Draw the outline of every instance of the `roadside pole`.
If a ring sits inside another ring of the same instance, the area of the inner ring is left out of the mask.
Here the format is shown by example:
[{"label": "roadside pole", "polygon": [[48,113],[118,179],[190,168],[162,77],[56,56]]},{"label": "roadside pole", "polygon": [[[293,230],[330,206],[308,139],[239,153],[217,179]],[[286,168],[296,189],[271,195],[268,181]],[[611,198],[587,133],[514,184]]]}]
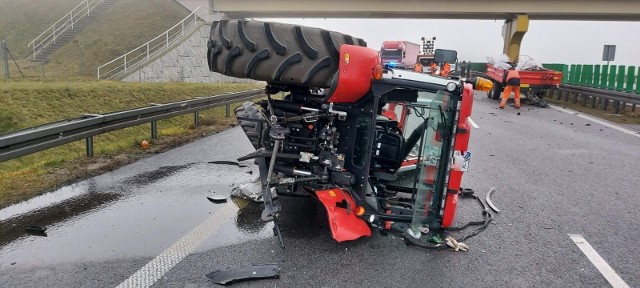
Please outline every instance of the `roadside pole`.
[{"label": "roadside pole", "polygon": [[2,40],[1,42],[0,40],[0,58],[2,62],[4,79],[9,79],[10,75],[9,72],[8,55],[7,44],[6,40]]}]

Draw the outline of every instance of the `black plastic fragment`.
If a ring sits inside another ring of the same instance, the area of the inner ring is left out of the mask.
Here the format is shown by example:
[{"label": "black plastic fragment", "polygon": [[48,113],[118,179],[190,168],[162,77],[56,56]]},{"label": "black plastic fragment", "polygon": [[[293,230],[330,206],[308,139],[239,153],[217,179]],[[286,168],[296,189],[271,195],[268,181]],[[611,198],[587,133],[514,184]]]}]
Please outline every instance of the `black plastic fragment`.
[{"label": "black plastic fragment", "polygon": [[237,162],[231,161],[210,161],[207,163],[212,164],[229,165],[241,167],[243,168],[248,166],[244,165],[243,165]]},{"label": "black plastic fragment", "polygon": [[29,234],[39,236],[47,237],[46,230],[46,228],[38,226],[30,226],[24,229]]},{"label": "black plastic fragment", "polygon": [[224,285],[236,282],[249,280],[268,279],[278,279],[279,277],[280,269],[278,265],[272,263],[270,264],[253,264],[252,266],[244,268],[238,270],[216,271],[206,274],[206,277],[218,284]]},{"label": "black plastic fragment", "polygon": [[210,202],[218,204],[222,203],[226,203],[228,198],[222,195],[216,194],[211,197],[207,197],[207,198]]}]

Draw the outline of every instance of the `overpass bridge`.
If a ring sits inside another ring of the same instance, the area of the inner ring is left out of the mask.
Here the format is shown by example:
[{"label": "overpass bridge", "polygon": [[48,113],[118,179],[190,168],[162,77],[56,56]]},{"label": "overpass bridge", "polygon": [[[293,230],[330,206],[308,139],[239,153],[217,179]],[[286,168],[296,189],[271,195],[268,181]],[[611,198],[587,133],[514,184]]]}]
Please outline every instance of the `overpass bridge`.
[{"label": "overpass bridge", "polygon": [[483,1],[469,0],[448,1],[418,0],[322,0],[269,0],[267,5],[264,0],[181,0],[185,2],[198,2],[220,13],[221,17],[230,18],[395,18],[420,19],[459,19],[504,20],[502,31],[504,42],[503,52],[513,59],[518,57],[522,39],[528,30],[529,20],[581,20],[622,21],[640,21],[640,5],[635,0],[595,0],[591,1],[573,0],[549,0],[529,1],[487,0]]}]

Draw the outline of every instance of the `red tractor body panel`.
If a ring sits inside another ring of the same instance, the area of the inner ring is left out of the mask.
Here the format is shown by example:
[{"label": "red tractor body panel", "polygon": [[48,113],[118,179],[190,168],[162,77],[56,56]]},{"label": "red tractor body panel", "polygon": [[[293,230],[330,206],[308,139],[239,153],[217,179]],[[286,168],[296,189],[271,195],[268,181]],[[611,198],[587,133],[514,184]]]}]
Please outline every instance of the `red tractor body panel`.
[{"label": "red tractor body panel", "polygon": [[[471,115],[473,103],[473,89],[471,84],[465,84],[463,95],[461,102],[454,147],[454,154],[461,155],[464,157],[468,157],[468,147],[470,136],[471,127],[468,119]],[[458,195],[458,191],[460,190],[462,178],[464,172],[458,169],[452,169],[450,172],[448,188],[444,209],[442,226],[446,228],[451,226],[455,217]]]},{"label": "red tractor body panel", "polygon": [[329,98],[329,102],[334,103],[353,103],[369,92],[371,85],[372,74],[375,67],[380,64],[380,58],[377,52],[371,49],[364,47],[349,45],[342,45],[340,48],[339,70],[338,75],[337,86]]},{"label": "red tractor body panel", "polygon": [[320,190],[315,192],[320,202],[325,206],[329,220],[329,225],[331,229],[333,238],[338,242],[348,241],[371,235],[371,231],[367,223],[355,214],[356,204],[348,191],[345,191],[340,188],[333,188],[335,189]]}]

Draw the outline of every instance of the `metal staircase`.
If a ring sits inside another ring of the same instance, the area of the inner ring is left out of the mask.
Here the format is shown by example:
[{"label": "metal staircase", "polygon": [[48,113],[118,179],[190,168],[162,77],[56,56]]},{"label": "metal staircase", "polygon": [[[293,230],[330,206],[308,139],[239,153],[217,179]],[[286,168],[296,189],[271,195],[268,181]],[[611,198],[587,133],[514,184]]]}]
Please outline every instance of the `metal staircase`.
[{"label": "metal staircase", "polygon": [[178,43],[204,23],[204,20],[198,16],[198,12],[203,7],[199,7],[175,25],[163,33],[134,49],[121,56],[114,59],[97,68],[97,75],[98,79],[118,79],[139,68],[146,63],[151,60],[156,56],[168,51],[173,44]]},{"label": "metal staircase", "polygon": [[83,29],[117,0],[84,0],[63,17],[52,25],[27,45],[30,49],[31,59],[35,61],[45,61],[59,48],[63,46],[71,40],[77,33]]}]

